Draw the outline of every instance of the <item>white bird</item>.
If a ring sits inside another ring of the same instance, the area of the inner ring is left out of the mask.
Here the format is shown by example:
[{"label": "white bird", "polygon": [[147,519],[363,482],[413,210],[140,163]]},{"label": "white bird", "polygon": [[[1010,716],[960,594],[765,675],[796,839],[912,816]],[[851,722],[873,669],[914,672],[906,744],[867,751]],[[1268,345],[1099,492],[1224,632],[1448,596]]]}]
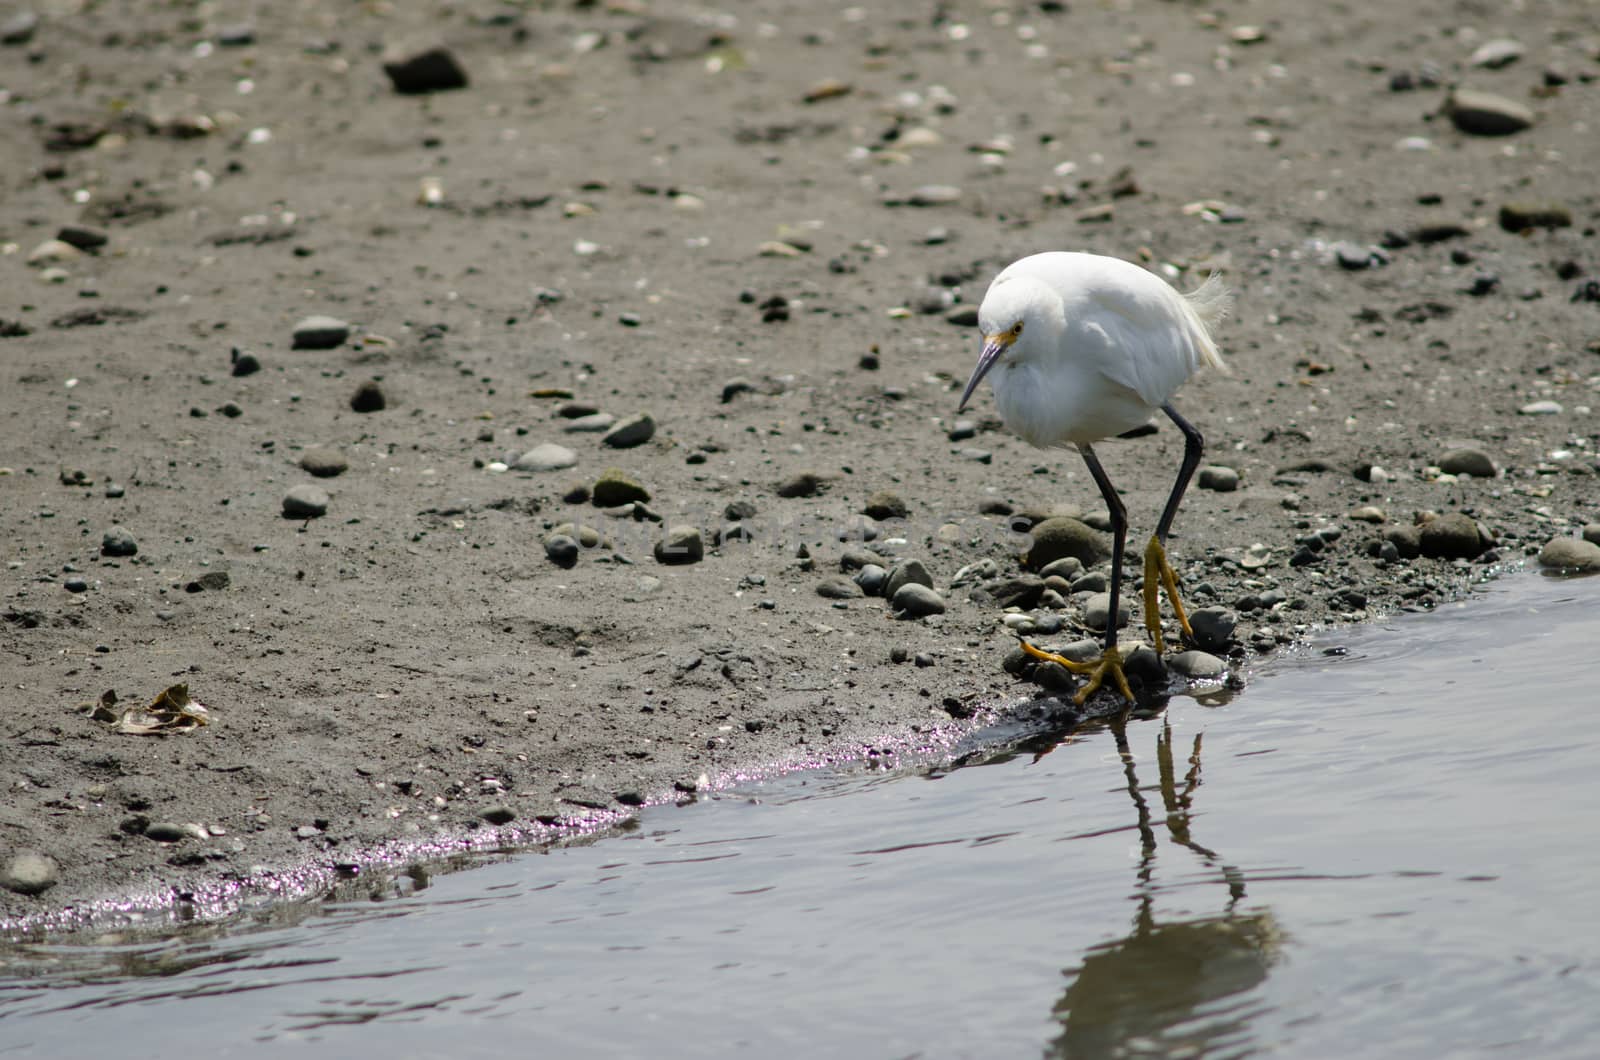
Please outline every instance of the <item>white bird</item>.
[{"label": "white bird", "polygon": [[1127,525],[1126,510],[1091,445],[1143,425],[1158,408],[1184,433],[1185,449],[1180,471],[1144,556],[1144,619],[1158,653],[1163,649],[1157,590],[1164,585],[1185,638],[1193,635],[1179,596],[1176,575],[1166,557],[1165,543],[1184,492],[1200,462],[1204,438],[1170,403],[1175,392],[1204,365],[1227,372],[1211,332],[1231,307],[1231,296],[1216,273],[1194,291],[1184,295],[1144,268],[1115,258],[1076,252],[1047,252],[1024,257],[1005,268],[991,283],[978,312],[984,344],[957,411],[964,410],[981,380],[988,376],[1004,424],[1037,448],[1076,446],[1106,501],[1113,529],[1110,607],[1102,657],[1095,663],[1077,663],[1022,642],[1026,652],[1090,677],[1075,699],[1081,705],[1109,675],[1126,700],[1132,701],[1117,644],[1118,603]]}]

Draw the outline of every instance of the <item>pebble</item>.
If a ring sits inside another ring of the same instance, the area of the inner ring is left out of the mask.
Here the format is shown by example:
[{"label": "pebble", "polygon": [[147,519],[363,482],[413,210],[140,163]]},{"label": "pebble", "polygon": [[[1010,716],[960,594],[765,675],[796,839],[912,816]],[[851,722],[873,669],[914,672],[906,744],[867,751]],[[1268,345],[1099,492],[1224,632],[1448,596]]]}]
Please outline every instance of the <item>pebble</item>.
[{"label": "pebble", "polygon": [[1586,525],[1581,529],[1582,539],[1588,542],[1600,545],[1600,523],[1591,523]]},{"label": "pebble", "polygon": [[1066,556],[1051,562],[1039,568],[1038,573],[1043,578],[1059,577],[1069,582],[1081,575],[1085,569],[1082,561],[1074,556]]},{"label": "pebble", "polygon": [[595,482],[592,491],[593,502],[597,507],[610,508],[632,503],[645,503],[651,499],[651,494],[638,480],[619,468],[611,467],[602,472]]},{"label": "pebble", "polygon": [[1525,50],[1521,43],[1512,39],[1496,38],[1485,42],[1474,50],[1469,60],[1470,65],[1490,69],[1498,69],[1509,65],[1521,58]]},{"label": "pebble", "polygon": [[323,478],[337,477],[348,469],[348,461],[341,451],[329,448],[313,447],[303,452],[298,464],[304,471],[316,477]]},{"label": "pebble", "polygon": [[950,324],[962,327],[970,327],[978,325],[978,307],[971,305],[956,305],[945,311],[944,320]]},{"label": "pebble", "polygon": [[1439,516],[1420,527],[1420,547],[1422,555],[1435,558],[1453,559],[1458,558],[1470,559],[1476,557],[1483,549],[1477,522],[1470,516],[1457,512]]},{"label": "pebble", "polygon": [[328,349],[337,347],[344,343],[350,335],[351,327],[347,322],[325,315],[314,315],[305,318],[295,325],[293,332],[292,347],[296,349]]},{"label": "pebble", "polygon": [[60,878],[59,867],[52,858],[36,852],[24,851],[12,855],[0,869],[0,887],[18,894],[33,896],[41,894],[57,884]]},{"label": "pebble", "polygon": [[101,546],[101,554],[106,556],[121,557],[134,556],[138,551],[138,545],[133,535],[125,528],[119,525],[114,525],[103,534]]},{"label": "pebble", "polygon": [[747,499],[740,499],[728,503],[725,507],[723,513],[723,518],[728,521],[736,522],[752,518],[759,512],[755,503]]},{"label": "pebble", "polygon": [[468,84],[468,75],[450,51],[442,47],[435,47],[382,64],[396,92],[403,94],[419,94],[465,88]]},{"label": "pebble", "polygon": [[565,469],[575,466],[579,460],[577,454],[572,450],[554,443],[543,443],[525,452],[512,463],[512,468],[519,471],[538,472],[545,472]]},{"label": "pebble", "polygon": [[912,558],[900,561],[890,568],[884,588],[884,594],[893,600],[899,589],[908,584],[918,584],[932,589],[933,579],[923,563],[919,559]]},{"label": "pebble", "polygon": [[840,557],[840,569],[844,572],[861,569],[867,565],[877,565],[887,569],[891,561],[871,550],[858,547],[844,549]]},{"label": "pebble", "polygon": [[643,444],[652,438],[656,429],[656,423],[648,412],[640,412],[616,423],[603,437],[603,443],[614,448],[630,448]]},{"label": "pebble", "polygon": [[599,412],[571,419],[562,426],[563,431],[569,433],[597,433],[611,430],[615,423],[615,417],[606,413]]},{"label": "pebble", "polygon": [[904,500],[897,494],[887,491],[878,491],[869,496],[861,512],[870,518],[879,520],[890,519],[903,519],[908,517],[908,508]]},{"label": "pebble", "polygon": [[565,534],[551,534],[544,539],[544,546],[547,557],[551,562],[560,567],[570,569],[576,565],[580,549],[578,541]]},{"label": "pebble", "polygon": [[39,244],[27,255],[26,262],[30,267],[40,267],[57,264],[82,257],[82,251],[71,244],[58,239],[50,239]]},{"label": "pebble", "polygon": [[962,193],[958,186],[932,184],[921,186],[913,190],[905,202],[911,206],[926,207],[951,204],[960,201]]},{"label": "pebble", "polygon": [[817,585],[816,591],[818,595],[828,599],[843,600],[859,598],[864,595],[864,590],[856,581],[840,576],[835,576],[825,579]]},{"label": "pebble", "polygon": [[704,553],[704,544],[699,528],[686,525],[676,525],[668,528],[663,539],[656,544],[654,554],[658,562],[669,565],[678,565],[698,563],[702,560]]},{"label": "pebble", "polygon": [[31,42],[39,24],[39,17],[34,11],[23,9],[0,22],[0,44],[16,46]]},{"label": "pebble", "polygon": [[867,596],[880,596],[884,594],[884,590],[887,583],[888,573],[886,569],[878,564],[869,563],[862,566],[854,576],[854,581]]},{"label": "pebble", "polygon": [[293,519],[307,519],[320,517],[325,514],[330,503],[330,496],[324,489],[311,484],[300,484],[289,489],[281,501],[283,517]]},{"label": "pebble", "polygon": [[802,471],[783,480],[776,488],[777,496],[784,498],[810,497],[818,493],[822,483],[822,478],[813,471]]},{"label": "pebble", "polygon": [[732,402],[735,398],[742,394],[755,392],[756,388],[752,382],[742,377],[736,377],[725,382],[721,391],[721,402],[725,404]]},{"label": "pebble", "polygon": [[1371,246],[1364,246],[1348,241],[1341,241],[1332,245],[1330,249],[1335,259],[1342,268],[1349,270],[1356,271],[1379,267],[1390,263],[1390,256],[1382,248]]},{"label": "pebble", "polygon": [[984,464],[992,463],[993,455],[991,451],[980,448],[967,447],[958,450],[957,455],[962,459]]},{"label": "pebble", "polygon": [[175,822],[158,822],[149,823],[142,833],[145,837],[157,842],[166,843],[175,843],[191,836],[189,829]]},{"label": "pebble", "polygon": [[1045,519],[1033,526],[1030,532],[1031,544],[1025,557],[1027,567],[1038,571],[1062,557],[1074,557],[1086,566],[1096,564],[1108,554],[1108,550],[1100,534],[1078,519],[1066,517],[1054,517]]},{"label": "pebble", "polygon": [[964,441],[975,437],[977,433],[977,425],[973,420],[959,419],[952,423],[947,433],[948,439],[952,442]]},{"label": "pebble", "polygon": [[1444,112],[1459,131],[1472,135],[1501,136],[1514,134],[1530,127],[1535,122],[1535,116],[1530,109],[1517,102],[1495,94],[1458,88],[1446,101]]},{"label": "pebble", "polygon": [[1024,574],[1009,578],[986,583],[983,587],[983,592],[994,600],[995,606],[1002,608],[1017,607],[1026,610],[1037,606],[1045,588],[1043,578],[1036,575]]},{"label": "pebble", "polygon": [[1498,472],[1492,459],[1484,450],[1468,447],[1458,447],[1446,451],[1439,459],[1438,466],[1442,472],[1454,475],[1466,475],[1483,478],[1495,478]]},{"label": "pebble", "polygon": [[562,535],[570,537],[577,541],[582,548],[596,548],[608,543],[600,531],[596,528],[571,522],[564,522],[551,529],[551,535]]},{"label": "pebble", "polygon": [[478,812],[478,817],[485,822],[494,826],[508,825],[516,819],[516,813],[511,807],[504,804],[497,804],[484,808]]},{"label": "pebble", "polygon": [[1519,408],[1519,414],[1528,416],[1545,415],[1558,415],[1564,411],[1563,406],[1558,402],[1546,399],[1525,404]]},{"label": "pebble", "polygon": [[387,405],[387,399],[379,383],[374,380],[367,380],[359,385],[351,397],[349,403],[352,410],[358,413],[371,413],[383,410]]},{"label": "pebble", "polygon": [[93,252],[106,245],[109,240],[109,235],[105,229],[87,225],[71,224],[62,227],[57,234],[57,239],[85,252]]},{"label": "pebble", "polygon": [[[1105,630],[1110,614],[1110,592],[1093,593],[1084,604],[1083,618],[1084,624],[1092,630]],[[1126,602],[1120,599],[1115,622],[1118,628],[1126,627],[1129,622],[1129,613]]]},{"label": "pebble", "polygon": [[880,527],[873,517],[866,515],[853,515],[847,517],[843,524],[837,529],[837,539],[841,541],[872,542],[881,535]]},{"label": "pebble", "polygon": [[1222,492],[1234,492],[1239,486],[1239,475],[1237,471],[1229,467],[1218,465],[1209,465],[1201,468],[1198,473],[1198,484],[1199,488]]},{"label": "pebble", "polygon": [[1218,607],[1199,608],[1189,614],[1190,623],[1197,646],[1207,651],[1219,651],[1224,649],[1233,637],[1238,618],[1234,611]]},{"label": "pebble", "polygon": [[1572,226],[1572,215],[1568,208],[1558,203],[1538,202],[1508,202],[1499,208],[1498,218],[1500,226],[1508,232],[1520,232],[1540,227],[1549,228],[1563,228]]},{"label": "pebble", "polygon": [[943,613],[947,608],[941,596],[929,586],[915,582],[908,582],[901,585],[891,596],[891,605],[897,612],[901,612],[911,617],[921,617]]},{"label": "pebble", "polygon": [[1213,678],[1221,676],[1226,671],[1226,666],[1222,659],[1208,652],[1196,650],[1188,650],[1166,656],[1166,665],[1180,675],[1191,678]]},{"label": "pebble", "polygon": [[1565,537],[1559,537],[1547,542],[1539,553],[1538,562],[1542,567],[1585,571],[1600,570],[1600,545],[1591,540]]},{"label": "pebble", "polygon": [[1404,559],[1415,558],[1421,554],[1421,530],[1415,526],[1390,526],[1383,532],[1383,541],[1394,546],[1400,557]]},{"label": "pebble", "polygon": [[65,579],[63,583],[63,587],[67,592],[76,594],[86,592],[89,587],[87,580],[81,576],[72,576]]},{"label": "pebble", "polygon": [[231,374],[236,377],[242,377],[254,374],[262,369],[261,363],[258,357],[251,353],[242,351],[235,347],[230,351]]},{"label": "pebble", "polygon": [[1347,517],[1353,520],[1375,524],[1380,524],[1387,521],[1387,514],[1382,508],[1374,506],[1364,506],[1353,509],[1348,513]]}]

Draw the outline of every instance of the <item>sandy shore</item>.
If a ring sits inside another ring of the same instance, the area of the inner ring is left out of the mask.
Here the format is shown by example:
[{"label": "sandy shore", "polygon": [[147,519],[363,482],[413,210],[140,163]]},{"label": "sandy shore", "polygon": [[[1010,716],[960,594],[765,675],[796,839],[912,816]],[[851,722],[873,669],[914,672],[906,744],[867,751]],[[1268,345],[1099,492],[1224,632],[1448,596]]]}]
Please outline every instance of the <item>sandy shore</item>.
[{"label": "sandy shore", "polygon": [[[953,409],[978,348],[968,314],[996,270],[1037,249],[1083,249],[1139,261],[1186,288],[1220,268],[1238,299],[1220,338],[1233,372],[1198,377],[1177,403],[1206,434],[1218,489],[1194,489],[1178,521],[1172,551],[1194,607],[1218,609],[1211,652],[1237,677],[1314,626],[1438,604],[1478,577],[1600,520],[1594,405],[1600,401],[1598,42],[1586,4],[1572,0],[1492,22],[1451,5],[1388,5],[1357,14],[1307,2],[1209,8],[1175,4],[621,4],[309,5],[215,16],[144,0],[105,8],[55,1],[0,25],[0,276],[0,539],[3,543],[0,918],[67,917],[98,899],[134,893],[153,903],[359,869],[376,851],[441,850],[580,827],[766,764],[898,753],[1039,694],[1004,669],[1007,601],[1024,605],[1044,643],[1077,639],[1092,582],[1025,579],[1013,519],[1067,511],[1103,526],[1103,505],[1076,455],[1033,451],[1001,429],[986,391],[964,424]],[[1152,434],[1100,447],[1143,541],[1175,472],[1182,441],[1164,421]],[[849,580],[860,549],[924,563],[946,612],[909,621]],[[114,689],[113,718],[182,682],[210,724],[154,736],[127,733],[82,707]],[[444,47],[468,83],[450,91],[399,93],[384,60]],[[655,546],[679,526],[699,530],[699,559],[662,563]]]}]

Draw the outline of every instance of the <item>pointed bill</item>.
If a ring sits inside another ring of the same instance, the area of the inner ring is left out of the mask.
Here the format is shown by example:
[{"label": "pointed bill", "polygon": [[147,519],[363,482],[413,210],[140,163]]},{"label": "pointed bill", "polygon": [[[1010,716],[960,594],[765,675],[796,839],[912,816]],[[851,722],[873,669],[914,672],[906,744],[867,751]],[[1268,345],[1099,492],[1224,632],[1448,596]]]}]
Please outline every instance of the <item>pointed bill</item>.
[{"label": "pointed bill", "polygon": [[974,370],[967,383],[956,412],[964,411],[975,389],[1010,345],[1015,337],[1004,333],[985,337],[985,342]]}]

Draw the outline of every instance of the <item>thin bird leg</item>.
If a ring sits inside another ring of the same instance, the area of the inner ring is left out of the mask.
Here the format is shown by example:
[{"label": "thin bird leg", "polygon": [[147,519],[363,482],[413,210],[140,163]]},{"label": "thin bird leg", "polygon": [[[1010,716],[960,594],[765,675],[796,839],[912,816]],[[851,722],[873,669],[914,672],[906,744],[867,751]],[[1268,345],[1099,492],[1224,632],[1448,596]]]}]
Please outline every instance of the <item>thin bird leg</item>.
[{"label": "thin bird leg", "polygon": [[1145,550],[1143,594],[1144,598],[1144,618],[1157,654],[1164,650],[1158,602],[1158,586],[1165,589],[1185,639],[1192,642],[1193,633],[1180,597],[1176,574],[1166,555],[1165,544],[1185,491],[1199,465],[1205,443],[1200,432],[1168,403],[1161,408],[1180,429],[1185,439],[1185,450],[1180,470],[1155,532]]},{"label": "thin bird leg", "polygon": [[1042,651],[1022,640],[1021,646],[1026,654],[1043,661],[1054,662],[1075,673],[1087,675],[1088,680],[1074,697],[1075,704],[1081,706],[1101,687],[1108,675],[1126,701],[1131,704],[1136,702],[1123,671],[1123,660],[1117,645],[1117,619],[1119,607],[1119,594],[1127,527],[1126,508],[1089,444],[1079,444],[1079,449],[1106,502],[1113,527],[1112,570],[1109,589],[1109,606],[1104,648],[1100,659],[1094,662],[1080,663],[1054,653]]}]

